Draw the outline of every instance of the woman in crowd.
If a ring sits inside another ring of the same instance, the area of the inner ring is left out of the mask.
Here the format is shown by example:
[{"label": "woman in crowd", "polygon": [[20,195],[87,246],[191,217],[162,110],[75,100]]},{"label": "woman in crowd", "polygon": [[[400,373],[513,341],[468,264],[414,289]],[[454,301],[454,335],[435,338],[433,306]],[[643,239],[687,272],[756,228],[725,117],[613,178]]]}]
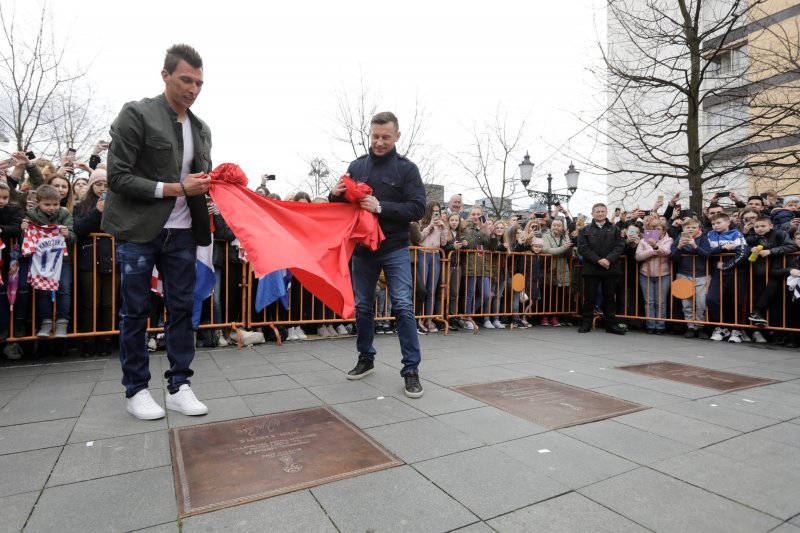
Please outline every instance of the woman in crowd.
[{"label": "woman in crowd", "polygon": [[570,273],[570,262],[574,249],[573,242],[567,234],[564,220],[556,217],[551,224],[550,231],[543,235],[543,253],[552,257],[547,260],[549,275],[549,286],[544,288],[544,307],[546,311],[555,313],[552,317],[545,316],[541,321],[542,326],[561,326],[558,315],[569,304],[571,271]]},{"label": "woman in crowd", "polygon": [[[462,286],[461,249],[468,243],[463,238],[464,227],[461,219],[459,213],[452,213],[447,218],[447,230],[446,228],[447,241],[444,247],[445,254],[449,256],[449,291],[447,304],[448,315],[453,315],[458,314],[459,293]],[[459,324],[458,319],[448,317],[450,329],[457,331],[463,323]]]},{"label": "woman in crowd", "polygon": [[72,186],[73,196],[76,203],[82,201],[87,192],[89,188],[89,178],[85,177],[76,177],[73,181]]},{"label": "woman in crowd", "polygon": [[65,176],[56,174],[50,177],[45,180],[45,184],[51,185],[59,192],[61,200],[60,201],[60,205],[65,208],[71,213],[73,213],[75,200],[70,182]]},{"label": "woman in crowd", "polygon": [[[423,315],[435,315],[436,304],[441,270],[441,255],[438,251],[426,250],[416,250],[416,275],[425,288],[423,304],[421,308]],[[446,224],[441,215],[441,205],[437,202],[428,202],[425,213],[419,224],[421,235],[420,246],[426,248],[440,248],[446,246],[448,239]],[[431,319],[418,319],[419,329],[425,329],[430,333],[436,333],[438,329]]]},{"label": "woman in crowd", "polygon": [[646,332],[661,335],[665,330],[665,321],[652,319],[657,318],[666,318],[666,309],[668,301],[670,285],[670,256],[673,239],[667,235],[667,226],[658,219],[654,218],[648,222],[647,230],[638,242],[634,258],[639,262],[639,282],[644,299],[646,311]]},{"label": "woman in crowd", "polygon": [[[491,290],[489,275],[491,271],[491,258],[484,252],[496,250],[498,243],[497,237],[493,230],[493,223],[484,219],[482,209],[478,206],[474,206],[470,209],[463,236],[467,243],[465,256],[466,264],[464,269],[466,288],[466,314],[471,315],[488,312]],[[465,321],[466,328],[470,330],[477,327],[473,321]]]},{"label": "woman in crowd", "polygon": [[484,322],[484,327],[488,329],[505,329],[505,325],[500,321],[499,312],[505,308],[502,304],[505,292],[506,282],[507,265],[509,258],[505,252],[510,251],[505,244],[505,237],[506,223],[501,220],[494,221],[494,232],[498,242],[496,253],[491,254],[490,282],[491,292],[490,311],[494,316],[487,316]]}]

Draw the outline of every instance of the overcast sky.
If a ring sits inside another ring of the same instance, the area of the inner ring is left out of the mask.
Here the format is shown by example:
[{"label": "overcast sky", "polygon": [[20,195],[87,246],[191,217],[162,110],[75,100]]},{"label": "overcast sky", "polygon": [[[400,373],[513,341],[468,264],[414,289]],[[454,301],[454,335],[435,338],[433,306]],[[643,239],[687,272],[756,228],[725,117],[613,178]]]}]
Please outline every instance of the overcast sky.
[{"label": "overcast sky", "polygon": [[[535,165],[533,185],[544,190],[546,172],[554,174],[554,187],[566,187],[563,175],[569,163],[555,151],[582,127],[574,114],[592,118],[598,87],[588,70],[598,55],[594,41],[605,28],[602,0],[565,0],[561,2],[358,2],[246,2],[237,0],[184,2],[78,0],[52,3],[58,28],[70,28],[68,52],[93,65],[89,73],[98,91],[115,113],[124,102],[163,92],[160,72],[166,47],[181,41],[194,46],[204,58],[205,87],[192,109],[212,127],[214,163],[238,162],[255,185],[263,172],[275,173],[279,179],[269,186],[282,194],[297,190],[309,169],[306,160],[323,156],[337,173],[347,168],[337,158],[347,158],[348,149],[332,140],[338,93],[359,94],[362,81],[376,99],[380,110],[396,110],[402,131],[417,100],[427,113],[422,132],[426,143],[439,149],[435,174],[427,180],[444,185],[446,196],[461,191],[469,202],[481,196],[472,180],[451,163],[452,156],[469,149],[470,135],[501,110],[512,130],[526,118],[525,138],[513,162],[514,169],[528,149]],[[573,212],[583,211],[605,192],[604,184],[581,168],[580,190],[571,203]],[[594,145],[580,137],[571,141],[569,147],[589,154]],[[518,206],[528,205],[527,198],[514,203]],[[29,3],[17,0],[17,9]]]}]

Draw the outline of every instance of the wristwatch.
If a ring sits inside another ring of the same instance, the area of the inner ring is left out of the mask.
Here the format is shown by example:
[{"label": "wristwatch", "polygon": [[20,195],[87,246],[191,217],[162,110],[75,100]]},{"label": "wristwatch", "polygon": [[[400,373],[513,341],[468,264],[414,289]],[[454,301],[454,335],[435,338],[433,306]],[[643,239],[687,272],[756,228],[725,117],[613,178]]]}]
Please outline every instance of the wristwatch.
[{"label": "wristwatch", "polygon": [[376,213],[379,214],[383,213],[382,212],[382,208],[380,204],[381,203],[379,203],[376,209]]}]

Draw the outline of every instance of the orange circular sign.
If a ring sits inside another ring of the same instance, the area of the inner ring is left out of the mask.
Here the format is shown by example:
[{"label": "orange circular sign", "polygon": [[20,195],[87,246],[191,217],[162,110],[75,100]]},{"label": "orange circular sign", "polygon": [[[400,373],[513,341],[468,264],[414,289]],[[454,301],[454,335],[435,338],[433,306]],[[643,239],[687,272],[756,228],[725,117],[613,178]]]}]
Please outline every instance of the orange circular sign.
[{"label": "orange circular sign", "polygon": [[675,298],[684,299],[689,299],[693,297],[695,290],[695,285],[693,281],[688,279],[677,279],[672,282],[671,287],[672,294]]},{"label": "orange circular sign", "polygon": [[525,286],[525,279],[524,274],[518,273],[513,275],[512,280],[512,289],[516,292],[520,292],[524,290]]}]

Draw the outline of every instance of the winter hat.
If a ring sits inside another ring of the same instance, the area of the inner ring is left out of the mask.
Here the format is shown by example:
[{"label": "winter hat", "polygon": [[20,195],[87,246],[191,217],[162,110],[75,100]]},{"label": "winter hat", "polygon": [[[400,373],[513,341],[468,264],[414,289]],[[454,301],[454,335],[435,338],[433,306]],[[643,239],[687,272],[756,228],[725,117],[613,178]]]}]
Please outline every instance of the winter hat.
[{"label": "winter hat", "polygon": [[796,196],[789,196],[784,199],[784,206],[789,203],[792,202],[800,202],[800,197]]},{"label": "winter hat", "polygon": [[101,169],[97,169],[92,172],[89,178],[88,185],[90,189],[94,183],[101,181],[107,181],[107,175],[105,170]]},{"label": "winter hat", "polygon": [[544,242],[542,238],[535,238],[531,240],[531,245],[539,245],[544,246]]}]

